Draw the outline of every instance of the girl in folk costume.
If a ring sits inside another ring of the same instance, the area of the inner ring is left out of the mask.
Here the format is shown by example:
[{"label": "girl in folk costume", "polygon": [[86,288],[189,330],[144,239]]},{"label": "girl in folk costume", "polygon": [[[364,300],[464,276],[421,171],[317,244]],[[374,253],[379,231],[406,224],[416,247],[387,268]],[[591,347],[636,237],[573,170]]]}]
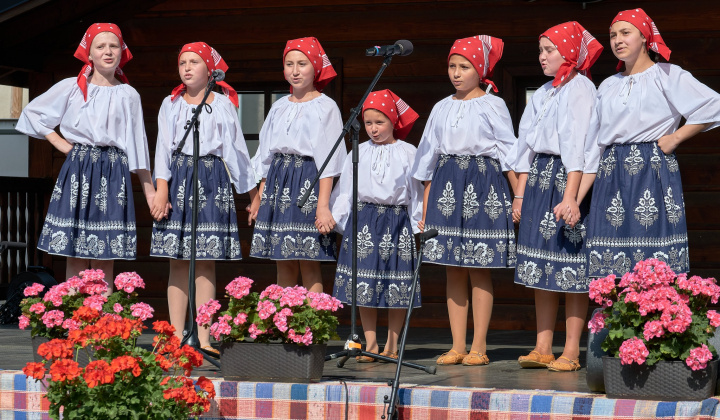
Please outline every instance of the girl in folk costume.
[{"label": "girl in folk costume", "polygon": [[[68,278],[87,268],[101,269],[112,279],[113,259],[136,259],[136,223],[130,172],[135,172],[140,179],[148,206],[152,203],[155,192],[149,170],[150,164],[140,98],[121,69],[132,57],[117,26],[110,23],[97,23],[89,27],[74,55],[85,63],[77,78],[64,79],[36,98],[24,109],[16,127],[18,131],[33,137],[45,138],[56,148],[67,155],[52,193],[46,218],[39,240],[38,248],[51,254],[67,256],[66,274]],[[59,125],[62,136],[54,131]]]},{"label": "girl in folk costume", "polygon": [[[175,327],[179,338],[184,327],[187,304],[189,259],[191,255],[191,236],[192,210],[195,203],[192,181],[194,171],[192,134],[182,146],[186,123],[191,119],[195,109],[202,100],[212,71],[218,69],[227,72],[228,66],[217,52],[203,41],[183,45],[178,57],[178,72],[182,81],[162,103],[158,117],[158,135],[155,158],[155,176],[158,190],[150,210],[154,219],[151,256],[170,258],[170,270],[168,296],[171,322]],[[198,166],[198,208],[197,239],[195,252],[196,260],[197,308],[215,297],[215,260],[241,260],[241,251],[232,184],[238,193],[250,192],[251,199],[256,196],[255,177],[237,115],[238,97],[234,89],[221,80],[218,84],[226,96],[210,93],[207,100],[210,109],[199,116],[200,145]],[[198,335],[201,347],[214,353],[209,341],[209,329],[201,328]]]},{"label": "girl in folk costume", "polygon": [[[389,324],[387,341],[381,355],[397,358],[397,339],[404,320],[404,310],[413,301],[414,307],[420,307],[420,292],[418,287],[415,297],[410,295],[415,265],[415,245],[413,233],[419,233],[418,223],[422,215],[421,195],[422,184],[411,176],[410,171],[415,160],[416,148],[404,140],[418,117],[417,113],[388,89],[371,93],[363,105],[363,117],[366,131],[371,140],[360,145],[359,157],[358,214],[357,248],[358,268],[356,301],[358,305],[368,351],[377,353],[379,349],[376,337],[377,308],[389,308]],[[340,179],[331,196],[332,214],[337,223],[335,230],[344,234],[343,245],[340,250],[334,287],[334,296],[346,303],[351,303],[353,291],[351,277],[352,266],[351,231],[352,184],[353,172],[351,155],[346,157]],[[357,356],[358,362],[375,362],[374,358],[367,356]]]},{"label": "girl in folk costume", "polygon": [[335,233],[331,233],[335,225],[328,205],[334,178],[340,173],[347,152],[343,144],[332,156],[317,185],[313,187],[308,200],[301,209],[296,203],[304,195],[342,131],[340,112],[334,101],[320,92],[335,77],[336,73],[318,40],[313,37],[289,40],[283,54],[284,77],[290,84],[291,95],[282,98],[274,103],[261,130],[259,148],[253,160],[256,173],[261,177],[260,195],[251,204],[249,210],[256,223],[251,250],[251,256],[276,260],[278,284],[284,287],[295,286],[299,275],[306,289],[315,292],[322,292],[320,261],[334,261],[336,250]]},{"label": "girl in folk costume", "polygon": [[[619,61],[618,70],[625,64],[625,70],[605,80],[598,89],[598,122],[597,143],[603,151],[600,159],[592,164],[597,170],[586,239],[589,262],[589,276],[600,277],[615,273],[618,277],[631,270],[638,261],[653,257],[666,261],[675,272],[682,273],[689,271],[688,245],[685,208],[680,173],[674,151],[679,144],[700,132],[717,127],[720,120],[720,95],[695,79],[691,74],[677,66],[666,63],[656,64],[652,58],[656,53],[669,61],[670,53],[652,19],[641,9],[622,11],[613,19],[610,29],[610,47]],[[678,129],[682,116],[687,122]]]},{"label": "girl in folk costume", "polygon": [[[579,343],[588,307],[588,290],[587,265],[583,247],[583,235],[581,222],[587,213],[587,202],[579,207],[578,191],[585,168],[585,145],[592,142],[588,133],[595,104],[596,90],[589,78],[589,70],[602,51],[602,46],[578,22],[566,22],[549,29],[539,36],[539,58],[544,74],[555,78],[538,89],[525,109],[520,123],[518,140],[511,153],[514,158],[513,169],[518,175],[518,184],[513,204],[513,219],[520,224],[519,230],[515,282],[535,289],[535,301],[537,320],[537,339],[535,348],[528,355],[519,357],[521,367],[545,367],[554,371],[573,371],[579,369]],[[565,294],[566,340],[563,355],[556,361],[552,353],[552,338],[561,293]]]},{"label": "girl in folk costume", "polygon": [[[486,337],[492,310],[493,291],[489,268],[506,268],[514,266],[515,256],[514,230],[510,210],[510,190],[502,172],[510,170],[505,157],[515,140],[510,114],[503,100],[496,96],[488,94],[480,87],[480,82],[498,92],[491,79],[495,65],[502,55],[503,42],[499,39],[484,35],[456,40],[448,56],[448,75],[457,93],[438,102],[433,108],[419,146],[412,173],[414,178],[425,182],[423,217],[419,225],[421,229],[438,229],[439,235],[427,242],[424,254],[427,261],[447,266],[447,302],[453,341],[453,348],[439,357],[437,364],[485,365],[489,362],[486,352]],[[468,304],[467,277],[471,280],[474,327],[474,334],[470,355],[466,353],[466,336]]]}]

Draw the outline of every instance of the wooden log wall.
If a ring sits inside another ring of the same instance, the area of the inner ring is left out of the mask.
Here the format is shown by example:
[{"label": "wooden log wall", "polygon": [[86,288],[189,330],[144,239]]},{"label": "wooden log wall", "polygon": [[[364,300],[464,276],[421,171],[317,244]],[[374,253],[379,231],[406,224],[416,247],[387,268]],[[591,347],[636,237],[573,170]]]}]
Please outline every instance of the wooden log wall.
[{"label": "wooden log wall", "polygon": [[[364,49],[374,45],[391,44],[398,39],[410,39],[416,48],[409,57],[396,57],[377,87],[391,89],[405,99],[421,115],[408,140],[417,145],[433,103],[454,92],[446,77],[446,57],[454,39],[486,33],[505,40],[504,55],[496,69],[494,78],[517,126],[524,107],[525,89],[546,83],[537,62],[537,36],[548,27],[571,19],[581,22],[606,48],[593,70],[595,84],[614,73],[616,60],[608,48],[608,25],[618,11],[632,7],[643,7],[654,20],[672,51],[672,60],[715,90],[720,90],[720,59],[716,53],[720,44],[720,5],[714,0],[703,0],[680,3],[670,0],[624,2],[611,0],[588,4],[567,0],[526,1],[522,0],[480,1],[406,0],[355,1],[351,0],[262,1],[258,0],[199,2],[195,0],[133,1],[130,9],[125,2],[105,0],[94,9],[88,0],[73,2],[52,1],[37,9],[38,19],[52,25],[52,49],[45,57],[31,56],[35,70],[27,80],[33,98],[64,77],[75,77],[81,65],[71,56],[86,26],[93,21],[111,21],[119,24],[135,57],[124,69],[142,98],[149,143],[153,151],[157,129],[156,116],[162,100],[178,82],[176,59],[180,45],[202,39],[215,47],[231,67],[226,80],[238,90],[282,89],[281,52],[287,39],[316,35],[324,47],[340,76],[326,90],[337,102],[345,116],[357,102],[380,64],[380,58],[364,57]],[[678,153],[684,187],[690,239],[692,274],[716,276],[720,267],[720,213],[715,210],[720,201],[720,176],[715,169],[720,153],[717,143],[720,129],[699,135],[679,148]],[[495,303],[491,329],[535,329],[532,291],[512,283],[512,270],[494,270]],[[148,286],[144,298],[163,313],[168,265],[164,260],[148,258],[151,220],[136,183],[139,260],[116,263],[116,272],[127,270],[139,271]],[[237,196],[244,262],[217,264],[219,292],[235,275],[249,275],[263,286],[275,281],[274,263],[248,258],[252,229],[243,225],[247,195]],[[443,267],[427,265],[422,268],[423,307],[414,313],[414,326],[448,327],[445,299],[445,276]],[[56,177],[64,157],[45,142],[32,142],[30,176]],[[323,270],[326,291],[331,291],[334,264],[325,264]],[[63,260],[45,257],[58,274],[64,272]],[[29,45],[50,33],[36,27],[34,36],[25,41]],[[52,7],[61,8],[62,22],[52,19]],[[81,20],[70,9],[69,2],[84,11]],[[23,51],[22,44],[16,43],[14,51]]]}]

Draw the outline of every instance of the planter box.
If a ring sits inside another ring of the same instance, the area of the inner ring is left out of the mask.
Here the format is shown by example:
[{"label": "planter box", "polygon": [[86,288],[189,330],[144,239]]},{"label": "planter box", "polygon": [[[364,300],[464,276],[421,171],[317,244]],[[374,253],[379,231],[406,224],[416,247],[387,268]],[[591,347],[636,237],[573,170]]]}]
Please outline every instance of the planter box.
[{"label": "planter box", "polygon": [[325,360],[326,344],[316,344],[309,346],[300,346],[295,344],[234,342],[232,343],[223,343],[220,348],[221,373],[225,380],[234,381],[289,382],[318,382],[322,376]]},{"label": "planter box", "polygon": [[718,365],[718,360],[709,361],[707,368],[703,370],[693,371],[682,361],[660,361],[652,366],[632,364],[628,365],[622,365],[619,358],[604,356],[603,360],[605,389],[608,398],[640,399],[666,401],[696,401],[709,398],[714,395]]}]

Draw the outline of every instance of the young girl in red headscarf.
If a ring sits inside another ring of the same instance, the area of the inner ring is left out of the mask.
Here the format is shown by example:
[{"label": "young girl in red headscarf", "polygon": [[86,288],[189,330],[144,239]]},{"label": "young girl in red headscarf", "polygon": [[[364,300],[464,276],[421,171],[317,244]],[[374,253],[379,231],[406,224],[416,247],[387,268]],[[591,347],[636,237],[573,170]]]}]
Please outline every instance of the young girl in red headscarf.
[{"label": "young girl in red headscarf", "polygon": [[[170,258],[170,270],[168,296],[171,322],[180,338],[185,322],[187,304],[189,259],[191,255],[191,235],[192,209],[196,202],[199,207],[197,225],[196,260],[197,308],[216,297],[215,260],[241,260],[241,251],[232,185],[238,193],[250,192],[251,199],[256,195],[255,177],[237,115],[238,97],[236,91],[223,81],[217,83],[225,95],[209,94],[207,102],[211,110],[203,110],[199,117],[200,159],[196,169],[192,162],[193,149],[192,132],[184,144],[180,145],[187,124],[203,97],[212,72],[217,69],[227,72],[228,66],[217,51],[204,42],[194,42],[183,46],[178,56],[178,72],[182,81],[162,103],[158,117],[158,135],[155,158],[155,173],[157,192],[151,210],[154,220],[151,250],[151,256]],[[218,353],[210,345],[210,329],[200,328],[198,336],[202,348],[213,353]],[[193,196],[192,178],[194,170],[198,171],[199,195],[197,202]]]},{"label": "young girl in red headscarf", "polygon": [[[586,166],[586,160],[593,160],[592,152],[597,153],[597,148],[589,147],[590,156],[585,158],[586,145],[592,146],[590,131],[597,90],[589,79],[589,70],[604,48],[577,22],[571,21],[550,28],[539,36],[539,60],[545,75],[554,78],[536,91],[525,109],[520,124],[518,141],[511,152],[513,169],[519,176],[513,206],[513,216],[519,227],[515,282],[534,289],[537,321],[537,339],[535,348],[527,355],[519,358],[521,367],[545,367],[553,371],[574,371],[579,369],[579,343],[588,309],[588,290],[587,263],[583,248],[583,230],[582,221],[587,213],[588,202],[583,203],[578,191]],[[563,353],[556,361],[552,351],[553,334],[561,293],[565,296],[566,341]]]},{"label": "young girl in red headscarf", "polygon": [[[45,138],[57,149],[67,155],[50,198],[47,216],[38,243],[38,249],[53,254],[67,257],[66,274],[68,278],[88,268],[103,269],[108,280],[112,278],[114,259],[136,259],[136,224],[130,172],[135,172],[140,179],[148,206],[152,203],[155,192],[149,172],[150,164],[140,98],[121,69],[132,57],[117,26],[110,23],[97,23],[89,27],[75,53],[75,57],[86,63],[77,77],[64,79],[35,99],[24,109],[16,127],[18,131],[37,138]],[[54,131],[59,126],[62,136]]]},{"label": "young girl in red headscarf", "polygon": [[336,226],[328,205],[334,177],[339,175],[347,152],[342,143],[332,156],[317,185],[313,186],[308,200],[301,209],[296,203],[305,194],[343,129],[339,109],[333,100],[320,92],[337,75],[317,38],[307,37],[288,41],[283,54],[284,75],[290,86],[291,94],[274,103],[261,129],[259,147],[253,161],[256,172],[261,179],[259,190],[261,194],[249,207],[249,211],[256,220],[251,249],[251,256],[276,260],[278,285],[285,287],[296,285],[300,276],[304,286],[312,292],[322,292],[320,261],[335,261],[336,246],[335,233],[330,231]]},{"label": "young girl in red headscarf", "polygon": [[[484,35],[456,40],[448,54],[448,75],[457,92],[439,102],[433,108],[420,143],[412,172],[414,178],[425,182],[423,218],[418,226],[422,229],[437,229],[439,233],[437,237],[428,241],[424,250],[426,261],[447,266],[447,302],[453,341],[452,348],[437,359],[438,364],[486,365],[490,362],[486,352],[486,337],[492,311],[493,291],[489,268],[508,268],[514,266],[515,256],[514,229],[510,213],[511,193],[502,172],[510,170],[505,155],[516,140],[509,112],[503,100],[495,95],[487,94],[480,86],[481,82],[497,92],[492,79],[494,67],[502,55],[503,43],[500,39]],[[468,305],[468,277],[471,283],[474,326],[474,335],[470,353],[466,353],[466,336]]]},{"label": "young girl in red headscarf", "polygon": [[[621,11],[613,20],[610,29],[610,48],[619,60],[618,71],[624,66],[624,71],[608,78],[598,88],[597,118],[599,123],[596,135],[597,145],[603,150],[602,157],[592,163],[597,175],[594,184],[586,238],[590,276],[603,277],[612,274],[620,277],[631,270],[642,259],[655,258],[665,261],[677,274],[689,271],[688,243],[685,208],[680,172],[674,151],[678,145],[700,132],[716,128],[720,123],[720,95],[697,80],[689,73],[676,65],[654,62],[657,54],[669,61],[671,51],[665,44],[654,22],[642,9]],[[686,118],[685,124],[678,129],[681,118]]]},{"label": "young girl in red headscarf", "polygon": [[[365,336],[366,350],[377,354],[379,350],[376,331],[378,308],[389,308],[389,323],[387,340],[381,355],[397,359],[397,341],[404,319],[404,310],[412,303],[414,308],[420,306],[420,289],[416,288],[416,296],[410,296],[415,264],[415,245],[413,233],[419,233],[418,223],[422,214],[421,196],[422,184],[411,176],[410,170],[414,162],[417,149],[404,141],[418,117],[417,113],[389,89],[371,93],[363,105],[363,118],[366,131],[371,140],[360,145],[359,150],[358,218],[357,265],[357,288],[356,299]],[[345,234],[339,256],[334,286],[334,296],[345,303],[352,303],[352,251],[350,246],[352,219],[352,159],[349,155],[345,160],[341,177],[331,196],[332,216],[337,221],[336,230]],[[358,362],[375,362],[374,358],[367,356],[357,356]]]}]

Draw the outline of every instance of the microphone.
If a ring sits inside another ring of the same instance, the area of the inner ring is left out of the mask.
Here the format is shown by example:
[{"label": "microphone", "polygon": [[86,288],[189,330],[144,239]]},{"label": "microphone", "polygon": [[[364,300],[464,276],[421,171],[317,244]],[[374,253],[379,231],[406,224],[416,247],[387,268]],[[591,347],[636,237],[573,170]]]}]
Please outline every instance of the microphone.
[{"label": "microphone", "polygon": [[215,82],[223,81],[225,77],[225,73],[223,70],[217,69],[212,71],[212,77]]},{"label": "microphone", "polygon": [[436,229],[431,229],[425,232],[424,232],[419,235],[420,242],[424,242],[429,239],[433,238],[438,235],[438,230]]},{"label": "microphone", "polygon": [[399,40],[393,45],[377,46],[370,48],[366,49],[366,56],[391,56],[396,55],[405,56],[410,55],[413,51],[413,45],[410,41],[406,40]]}]

